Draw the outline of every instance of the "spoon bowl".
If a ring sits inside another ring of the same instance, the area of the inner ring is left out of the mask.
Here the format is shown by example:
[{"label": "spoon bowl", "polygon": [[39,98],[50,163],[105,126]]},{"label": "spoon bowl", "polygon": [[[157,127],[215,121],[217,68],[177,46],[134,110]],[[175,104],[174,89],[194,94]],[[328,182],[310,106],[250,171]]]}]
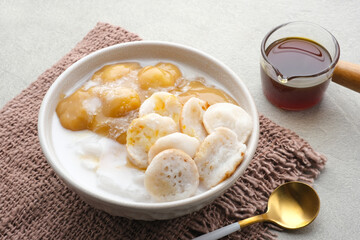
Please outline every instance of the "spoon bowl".
[{"label": "spoon bowl", "polygon": [[195,239],[218,239],[254,223],[268,221],[276,224],[285,229],[297,229],[302,228],[310,224],[318,215],[320,208],[320,200],[315,190],[310,186],[301,182],[293,181],[281,185],[275,189],[269,198],[267,212],[263,214],[251,217],[229,225],[212,232],[208,233]]},{"label": "spoon bowl", "polygon": [[320,200],[317,194],[313,188],[306,184],[299,182],[289,182],[280,186],[274,190],[269,199],[268,206],[268,210],[266,214],[267,220],[272,222],[284,228],[289,229],[296,229],[304,227],[311,223],[315,219],[319,212],[320,206]]}]

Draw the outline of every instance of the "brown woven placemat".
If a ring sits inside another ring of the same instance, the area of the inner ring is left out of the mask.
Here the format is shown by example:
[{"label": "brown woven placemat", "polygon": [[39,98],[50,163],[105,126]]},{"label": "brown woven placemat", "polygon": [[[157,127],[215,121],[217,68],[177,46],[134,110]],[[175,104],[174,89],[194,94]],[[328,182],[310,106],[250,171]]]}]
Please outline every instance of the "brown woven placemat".
[{"label": "brown woven placemat", "polygon": [[[264,116],[260,116],[260,141],[253,160],[243,176],[238,180],[234,186],[210,205],[195,213],[172,220],[151,222],[131,220],[113,216],[93,208],[84,202],[57,177],[47,162],[40,148],[37,132],[37,118],[40,105],[47,90],[56,78],[70,65],[91,52],[118,43],[141,40],[138,36],[119,27],[99,22],[94,29],[90,31],[80,43],[57,63],[45,72],[33,83],[19,95],[7,104],[0,112],[0,239],[7,239],[188,239],[244,218],[264,212],[269,194],[280,184],[292,180],[311,182],[316,178],[325,164],[326,158],[313,150],[310,145],[291,131],[279,126]],[[269,231],[269,224],[255,224],[231,235],[231,239],[275,239],[276,235]]]}]

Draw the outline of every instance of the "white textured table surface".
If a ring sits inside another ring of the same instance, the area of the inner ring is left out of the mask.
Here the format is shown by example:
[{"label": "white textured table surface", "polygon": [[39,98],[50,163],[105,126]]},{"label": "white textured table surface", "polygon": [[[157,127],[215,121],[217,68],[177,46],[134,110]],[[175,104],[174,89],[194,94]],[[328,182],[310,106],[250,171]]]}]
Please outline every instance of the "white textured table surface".
[{"label": "white textured table surface", "polygon": [[138,34],[144,39],[170,41],[188,45],[207,52],[225,63],[239,75],[248,87],[255,100],[259,111],[282,126],[292,129],[309,142],[316,150],[325,154],[329,158],[325,169],[314,185],[321,198],[321,211],[314,223],[304,229],[291,232],[279,233],[279,239],[358,239],[360,234],[359,201],[360,195],[360,95],[333,83],[329,87],[321,104],[307,111],[291,112],[280,110],[268,103],[261,91],[259,68],[260,44],[263,37],[270,29],[282,23],[298,20],[312,21],[326,28],[335,35],[341,47],[341,59],[360,64],[360,1],[354,0],[342,1],[338,0],[318,1],[307,0],[299,1],[247,1],[243,0],[223,1],[174,1],[164,0],[158,1],[122,0],[97,1],[14,1],[0,0],[0,108],[4,105],[71,49],[99,21],[111,23]]}]

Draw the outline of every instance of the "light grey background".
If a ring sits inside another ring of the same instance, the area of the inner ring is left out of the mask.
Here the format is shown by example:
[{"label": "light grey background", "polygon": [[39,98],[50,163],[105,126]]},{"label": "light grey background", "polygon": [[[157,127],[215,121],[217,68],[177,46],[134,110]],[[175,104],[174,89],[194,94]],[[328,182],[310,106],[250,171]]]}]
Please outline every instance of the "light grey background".
[{"label": "light grey background", "polygon": [[335,0],[322,1],[304,0],[300,1],[280,0],[247,1],[243,0],[223,1],[171,1],[167,0],[155,1],[136,0],[126,1],[114,0],[102,1],[15,1],[0,0],[0,108],[4,105],[32,82],[43,72],[55,63],[74,46],[99,21],[111,23],[138,34],[144,39],[169,41],[188,45],[207,52],[222,61],[238,74],[247,85],[256,102],[259,112],[267,116],[282,126],[292,129],[309,142],[316,150],[325,154],[329,158],[325,169],[314,185],[321,198],[321,211],[314,223],[304,229],[291,232],[279,233],[280,239],[357,239],[360,232],[359,204],[360,194],[360,94],[344,88],[334,83],[330,85],[321,104],[307,111],[291,112],[280,110],[268,103],[261,91],[259,68],[260,43],[265,34],[273,27],[288,21],[303,20],[318,23],[334,34],[341,46],[341,59],[360,64],[360,1],[356,0],[339,1]]}]

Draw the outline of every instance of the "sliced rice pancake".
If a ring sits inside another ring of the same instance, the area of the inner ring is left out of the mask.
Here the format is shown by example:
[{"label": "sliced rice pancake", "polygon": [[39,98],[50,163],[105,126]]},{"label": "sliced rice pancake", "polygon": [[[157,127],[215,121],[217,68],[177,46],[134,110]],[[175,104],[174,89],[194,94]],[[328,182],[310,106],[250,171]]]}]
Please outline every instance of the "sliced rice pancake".
[{"label": "sliced rice pancake", "polygon": [[150,113],[156,113],[162,116],[166,116],[171,118],[178,124],[179,124],[179,120],[182,107],[182,104],[181,104],[176,96],[167,92],[157,92],[153,94],[150,97],[144,101],[140,107],[139,112],[140,117]]},{"label": "sliced rice pancake", "polygon": [[218,103],[210,106],[206,111],[203,117],[203,121],[205,128],[209,134],[215,131],[216,128],[221,127],[225,127],[230,129],[234,131],[237,135],[240,142],[245,143],[251,133],[252,129],[252,120],[249,114],[245,110],[238,106],[230,103]]},{"label": "sliced rice pancake", "polygon": [[208,107],[208,103],[198,98],[192,97],[185,103],[182,109],[180,117],[180,131],[190,136],[195,137],[201,141],[203,141],[207,135],[207,132],[203,124],[203,116],[205,112]]},{"label": "sliced rice pancake", "polygon": [[199,174],[195,162],[189,155],[182,151],[177,149],[168,149],[155,156],[145,173],[145,177],[144,181],[145,187],[152,197],[157,201],[173,201],[191,197],[197,190],[199,183]]},{"label": "sliced rice pancake", "polygon": [[200,146],[200,147],[194,158],[196,164],[200,175],[200,180],[207,189],[215,186],[233,174],[233,173],[242,161],[245,153],[246,147],[244,144],[238,141],[236,133],[229,129],[224,127],[218,127],[214,132],[207,136]]},{"label": "sliced rice pancake", "polygon": [[177,132],[165,136],[158,139],[150,149],[148,155],[148,160],[149,164],[156,155],[163,151],[167,149],[178,149],[183,151],[188,154],[191,158],[194,158],[195,154],[197,151],[200,145],[200,143],[198,139],[187,135],[182,133]]},{"label": "sliced rice pancake", "polygon": [[139,118],[133,120],[130,125],[127,131],[126,147],[132,163],[140,168],[146,168],[148,165],[148,152],[150,148],[159,138],[177,131],[178,126],[172,118],[161,116],[155,113],[151,113]]}]

